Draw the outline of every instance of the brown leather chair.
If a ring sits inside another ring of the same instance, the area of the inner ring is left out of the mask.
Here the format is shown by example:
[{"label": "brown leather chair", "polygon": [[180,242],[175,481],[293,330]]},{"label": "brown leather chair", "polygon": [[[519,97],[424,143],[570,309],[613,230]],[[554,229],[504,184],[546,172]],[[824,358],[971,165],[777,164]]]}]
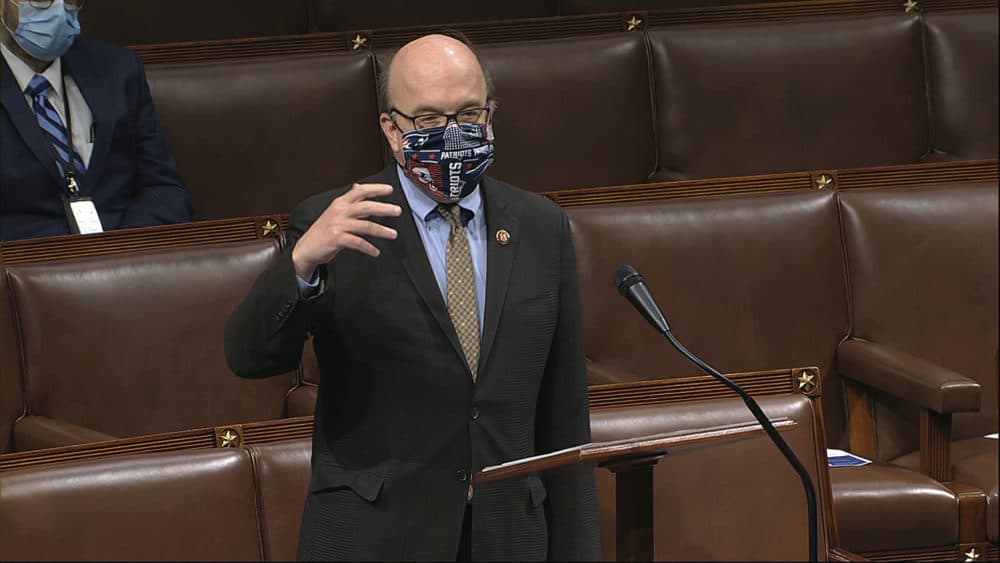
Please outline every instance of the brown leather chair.
[{"label": "brown leather chair", "polygon": [[920,19],[917,15],[894,14],[754,24],[707,23],[650,30],[651,68],[656,95],[656,115],[659,137],[659,172],[656,179],[676,179],[743,175],[788,171],[914,163],[928,152],[928,121]]},{"label": "brown leather chair", "polygon": [[191,191],[197,220],[288,212],[307,196],[365,177],[384,166],[376,98],[373,58],[366,53],[301,56],[292,55],[248,60],[149,66],[147,73],[159,117],[187,187]]},{"label": "brown leather chair", "polygon": [[14,427],[14,446],[18,451],[193,428],[280,418],[286,414],[286,395],[296,383],[295,372],[264,380],[246,380],[231,374],[224,359],[222,337],[225,320],[261,271],[278,255],[278,241],[266,240],[136,252],[109,256],[9,265],[5,272],[16,323],[16,341],[19,345],[27,400],[26,414]]},{"label": "brown leather chair", "polygon": [[496,118],[497,159],[489,174],[530,191],[547,191],[568,188],[644,183],[655,170],[655,138],[645,44],[641,34],[622,34],[484,46],[479,50],[482,62],[494,73],[499,107]]},{"label": "brown leather chair", "polygon": [[[16,325],[10,299],[5,275],[0,275],[0,342],[4,343],[0,347],[0,454],[13,451],[13,429],[15,421],[24,414],[24,401],[19,352],[16,342]],[[0,258],[0,269],[4,263]]]},{"label": "brown leather chair", "polygon": [[262,549],[254,493],[254,476],[249,454],[242,449],[204,449],[111,457],[0,473],[0,519],[3,523],[3,539],[0,543],[0,559],[47,561],[171,560],[176,561],[261,561]]},{"label": "brown leather chair", "polygon": [[311,471],[311,439],[298,439],[255,445],[247,448],[253,462],[258,488],[259,508],[265,560],[290,561],[296,558],[300,527]]},{"label": "brown leather chair", "polygon": [[931,11],[924,15],[924,22],[932,122],[931,140],[934,151],[929,157],[935,160],[961,160],[983,158],[996,158],[998,154],[998,76],[998,9],[960,11]]},{"label": "brown leather chair", "polygon": [[997,440],[982,437],[998,431],[998,292],[998,190],[996,182],[903,189],[850,190],[840,193],[855,320],[851,339],[841,346],[842,372],[870,390],[857,412],[871,412],[867,419],[854,420],[859,433],[869,430],[866,442],[872,445],[871,457],[925,473],[940,480],[972,484],[988,492],[987,535],[990,542],[998,543],[997,475]]},{"label": "brown leather chair", "polygon": [[[630,263],[643,274],[679,338],[690,349],[722,371],[753,371],[781,366],[814,365],[821,369],[826,437],[831,447],[849,448],[849,441],[843,382],[834,358],[839,344],[849,334],[848,295],[836,194],[824,191],[646,201],[632,204],[590,205],[568,209],[574,233],[581,282],[587,355],[591,363],[591,384],[699,374],[618,295],[611,274],[621,263]],[[958,498],[953,491],[921,473],[881,464],[832,472],[834,506],[842,547],[855,552],[958,546]]]},{"label": "brown leather chair", "polygon": [[[666,561],[748,561],[755,560],[800,561],[808,559],[808,523],[805,497],[801,481],[766,435],[757,435],[749,438],[670,449],[654,468],[654,559]],[[593,441],[613,440],[667,432],[754,422],[742,399],[733,398],[598,409],[592,410],[591,425]],[[769,418],[787,418],[798,424],[796,429],[781,433],[807,470],[816,486],[819,521],[819,555],[825,561],[837,542],[830,511],[829,478],[820,415],[810,398],[796,392],[756,398]],[[606,469],[596,469],[603,559],[615,560],[615,502],[614,475]]]},{"label": "brown leather chair", "polygon": [[88,36],[124,45],[166,43],[306,33],[309,25],[308,0],[215,0],[208,2],[201,0],[173,0],[167,5],[131,0],[101,0],[87,3],[80,16],[83,33]]}]

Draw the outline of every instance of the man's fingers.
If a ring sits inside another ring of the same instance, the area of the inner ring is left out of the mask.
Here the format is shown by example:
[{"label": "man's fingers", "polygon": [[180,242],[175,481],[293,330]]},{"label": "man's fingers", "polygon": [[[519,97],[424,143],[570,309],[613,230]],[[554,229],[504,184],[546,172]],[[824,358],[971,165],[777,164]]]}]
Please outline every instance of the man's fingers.
[{"label": "man's fingers", "polygon": [[386,217],[393,217],[401,215],[401,208],[397,205],[388,203],[373,201],[361,201],[352,205],[348,213],[351,217],[358,218],[362,218],[375,216]]},{"label": "man's fingers", "polygon": [[393,240],[397,238],[397,231],[389,227],[370,221],[358,219],[349,221],[346,225],[344,231],[357,235],[370,236]]},{"label": "man's fingers", "polygon": [[342,241],[344,248],[353,249],[373,257],[377,257],[381,254],[377,247],[361,237],[346,232],[343,236]]},{"label": "man's fingers", "polygon": [[382,197],[390,195],[393,190],[393,186],[386,184],[359,184],[355,183],[350,191],[339,197],[348,203],[352,203],[376,197]]}]

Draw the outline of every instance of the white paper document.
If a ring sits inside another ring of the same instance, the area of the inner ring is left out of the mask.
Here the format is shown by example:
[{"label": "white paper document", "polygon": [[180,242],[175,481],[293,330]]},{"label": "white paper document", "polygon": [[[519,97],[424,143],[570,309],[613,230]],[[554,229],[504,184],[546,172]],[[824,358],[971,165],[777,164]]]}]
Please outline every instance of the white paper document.
[{"label": "white paper document", "polygon": [[851,467],[867,465],[872,461],[842,450],[836,449],[827,449],[827,452],[829,467]]},{"label": "white paper document", "polygon": [[992,433],[994,434],[989,434],[984,436],[985,438],[992,439],[998,439],[998,433]]}]

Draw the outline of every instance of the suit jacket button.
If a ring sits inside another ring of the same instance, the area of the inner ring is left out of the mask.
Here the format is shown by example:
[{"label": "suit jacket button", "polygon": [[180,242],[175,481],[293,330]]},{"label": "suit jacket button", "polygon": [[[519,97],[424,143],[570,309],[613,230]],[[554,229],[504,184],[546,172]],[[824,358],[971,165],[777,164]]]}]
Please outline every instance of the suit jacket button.
[{"label": "suit jacket button", "polygon": [[478,419],[480,412],[478,408],[477,407],[473,407],[471,411],[471,416],[472,420],[474,420]]},{"label": "suit jacket button", "polygon": [[456,471],[455,476],[456,480],[460,482],[464,482],[468,480],[468,475],[466,471],[464,470],[460,470]]}]

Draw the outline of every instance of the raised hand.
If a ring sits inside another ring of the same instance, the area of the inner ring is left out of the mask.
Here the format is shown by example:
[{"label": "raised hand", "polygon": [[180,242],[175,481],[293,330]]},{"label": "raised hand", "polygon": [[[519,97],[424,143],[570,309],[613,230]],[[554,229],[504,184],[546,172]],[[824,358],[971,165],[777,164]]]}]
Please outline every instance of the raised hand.
[{"label": "raised hand", "polygon": [[374,198],[387,196],[392,193],[393,187],[386,184],[354,184],[352,189],[334,200],[297,242],[292,251],[292,259],[296,273],[302,279],[309,280],[317,267],[330,261],[343,249],[352,249],[374,257],[379,256],[379,249],[364,237],[375,237],[392,240],[398,236],[396,230],[366,219],[373,217],[398,217],[402,211],[398,205],[370,200]]}]

